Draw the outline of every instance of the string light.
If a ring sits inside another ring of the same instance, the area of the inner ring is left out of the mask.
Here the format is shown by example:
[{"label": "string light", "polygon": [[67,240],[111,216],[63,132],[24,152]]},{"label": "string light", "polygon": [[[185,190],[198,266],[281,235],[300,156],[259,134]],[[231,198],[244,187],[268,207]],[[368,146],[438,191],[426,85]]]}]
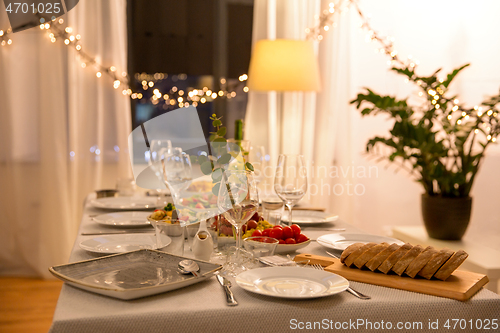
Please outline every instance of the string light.
[{"label": "string light", "polygon": [[[61,18],[57,20],[54,17],[51,22],[46,22],[42,17],[39,28],[42,30],[47,30],[48,36],[51,42],[54,43],[58,40],[62,40],[65,46],[73,47],[78,53],[81,62],[80,66],[84,69],[90,65],[97,70],[95,74],[97,78],[101,78],[105,74],[111,77],[113,82],[113,88],[117,89],[123,86],[122,95],[128,95],[133,99],[141,100],[144,96],[141,92],[133,92],[130,86],[128,75],[125,71],[121,72],[121,77],[117,76],[117,68],[114,66],[104,66],[95,58],[84,52],[81,43],[81,34],[73,34],[73,28],[69,26],[63,27],[64,19]],[[188,101],[193,101],[192,105],[197,105],[200,100],[200,96],[210,89],[206,87],[197,89],[179,90],[177,95],[182,96],[186,93]],[[148,78],[142,81],[142,89],[146,91],[155,86],[155,81],[166,79],[169,75],[165,73],[156,73],[153,75],[145,74]],[[221,85],[226,85],[225,90],[218,92],[220,96],[234,97],[236,94],[235,90],[239,85],[229,86],[225,78],[220,78]],[[0,45],[4,46],[13,44],[10,35],[12,31],[10,28],[6,30],[0,30]],[[171,100],[168,94],[164,94],[155,88],[154,96],[157,104],[161,96],[166,96],[165,101],[172,106],[178,103],[174,95]],[[211,91],[204,100],[207,102],[219,96]],[[239,76],[239,84],[246,81],[248,77],[247,73]],[[187,74],[178,74],[175,79],[183,80],[187,80]],[[170,91],[175,94],[178,90],[178,87],[173,87]],[[183,99],[182,106],[188,106],[191,104]],[[248,88],[243,88],[244,93],[248,92]],[[144,74],[135,74],[139,76]]]}]

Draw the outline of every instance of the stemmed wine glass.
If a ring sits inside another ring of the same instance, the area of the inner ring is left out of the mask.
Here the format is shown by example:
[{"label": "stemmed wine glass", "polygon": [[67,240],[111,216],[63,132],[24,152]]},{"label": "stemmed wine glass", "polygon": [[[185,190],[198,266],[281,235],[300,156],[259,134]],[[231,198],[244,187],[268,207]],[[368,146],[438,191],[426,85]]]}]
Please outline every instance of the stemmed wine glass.
[{"label": "stemmed wine glass", "polygon": [[150,147],[150,162],[154,171],[158,178],[162,180],[166,186],[170,189],[175,203],[179,204],[180,193],[184,190],[188,188],[192,180],[192,167],[189,155],[183,152],[181,148],[175,147],[173,149],[169,140],[153,140]]},{"label": "stemmed wine glass", "polygon": [[274,189],[276,193],[283,201],[289,212],[289,224],[292,225],[292,211],[293,207],[305,194],[307,190],[307,173],[303,155],[289,155],[281,154],[278,159],[278,163],[275,175],[274,185]]},{"label": "stemmed wine glass", "polygon": [[161,161],[163,170],[164,180],[171,190],[176,205],[180,195],[180,193],[188,188],[192,181],[192,167],[189,155],[183,152],[181,148],[172,148],[172,153],[165,156]]},{"label": "stemmed wine glass", "polygon": [[[170,140],[151,140],[150,145],[150,152],[149,156],[148,163],[158,179],[166,186],[164,182],[163,172],[161,164],[161,160],[163,160],[167,154],[171,154],[172,150],[172,144]],[[158,197],[158,202],[161,196],[166,194],[160,188],[156,188],[156,193]]]},{"label": "stemmed wine glass", "polygon": [[[240,266],[243,260],[242,255],[242,226],[257,212],[259,204],[258,193],[253,174],[252,172],[244,170],[228,170],[223,173],[220,185],[218,197],[218,205],[220,213],[236,228],[236,264]],[[227,271],[231,271],[230,267]]]}]

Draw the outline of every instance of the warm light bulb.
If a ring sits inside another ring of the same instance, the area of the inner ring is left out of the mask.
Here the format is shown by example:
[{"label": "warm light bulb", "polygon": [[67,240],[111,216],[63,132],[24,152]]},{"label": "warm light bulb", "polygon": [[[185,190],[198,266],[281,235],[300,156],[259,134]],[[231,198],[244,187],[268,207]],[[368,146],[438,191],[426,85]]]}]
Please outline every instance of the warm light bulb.
[{"label": "warm light bulb", "polygon": [[102,75],[102,73],[101,72],[97,72],[96,75],[99,79]]}]

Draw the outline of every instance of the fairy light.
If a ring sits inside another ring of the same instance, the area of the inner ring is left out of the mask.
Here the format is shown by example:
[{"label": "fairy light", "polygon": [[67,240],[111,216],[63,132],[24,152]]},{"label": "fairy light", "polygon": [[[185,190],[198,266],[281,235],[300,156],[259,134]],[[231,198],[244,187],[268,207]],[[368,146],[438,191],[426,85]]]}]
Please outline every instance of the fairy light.
[{"label": "fairy light", "polygon": [[488,112],[487,110],[487,115],[490,116],[494,113],[492,112],[494,111],[490,110]]},{"label": "fairy light", "polygon": [[99,79],[100,77],[101,79],[102,73],[98,71],[97,73],[96,71],[96,75]]}]

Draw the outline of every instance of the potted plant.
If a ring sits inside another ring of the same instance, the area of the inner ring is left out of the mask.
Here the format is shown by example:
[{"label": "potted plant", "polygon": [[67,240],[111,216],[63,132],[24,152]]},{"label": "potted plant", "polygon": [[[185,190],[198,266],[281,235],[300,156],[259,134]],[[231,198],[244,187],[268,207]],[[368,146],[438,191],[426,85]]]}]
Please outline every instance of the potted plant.
[{"label": "potted plant", "polygon": [[375,137],[369,140],[366,146],[367,152],[407,170],[424,188],[421,207],[425,226],[430,237],[439,239],[452,240],[462,239],[470,220],[472,200],[470,192],[484,156],[486,148],[497,140],[500,129],[497,106],[500,102],[500,94],[489,98],[477,106],[469,108],[460,103],[456,96],[449,96],[448,88],[457,74],[470,64],[459,67],[443,78],[438,78],[439,69],[428,77],[418,76],[415,72],[415,64],[410,63],[402,66],[390,68],[397,73],[406,76],[407,80],[419,87],[418,102],[408,98],[399,100],[394,97],[381,95],[367,88],[352,101],[363,116],[382,113],[388,115],[394,123],[388,137]]}]

